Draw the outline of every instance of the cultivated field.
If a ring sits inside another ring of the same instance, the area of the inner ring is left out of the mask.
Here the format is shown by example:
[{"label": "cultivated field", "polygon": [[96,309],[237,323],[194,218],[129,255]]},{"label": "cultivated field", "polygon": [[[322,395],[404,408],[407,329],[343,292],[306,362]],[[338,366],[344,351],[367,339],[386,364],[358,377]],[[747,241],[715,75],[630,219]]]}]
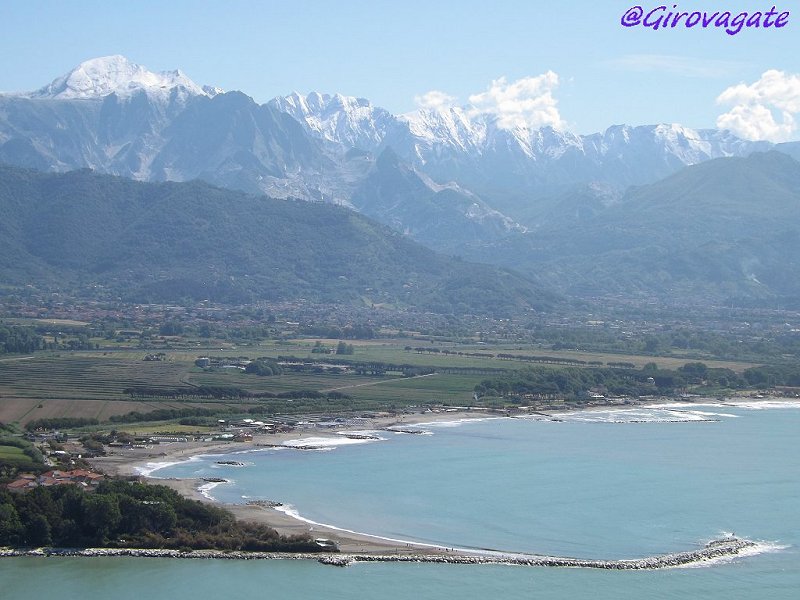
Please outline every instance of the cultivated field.
[{"label": "cultivated field", "polygon": [[[489,370],[515,370],[541,363],[484,356],[460,356],[455,353],[508,354],[603,362],[627,362],[639,366],[653,362],[664,368],[676,368],[686,363],[687,359],[560,351],[511,345],[457,345],[450,343],[433,344],[408,339],[353,341],[355,354],[342,356],[310,353],[318,339],[270,341],[245,347],[225,346],[167,349],[165,361],[144,361],[146,350],[114,349],[86,352],[39,353],[32,357],[8,357],[0,360],[0,422],[24,424],[35,419],[58,417],[84,417],[107,421],[111,416],[167,408],[209,407],[247,409],[258,406],[267,413],[288,414],[368,410],[415,405],[437,404],[464,405],[471,403],[474,386],[487,377]],[[456,367],[478,371],[452,374],[444,372],[414,377],[403,377],[391,372],[383,376],[346,374],[288,372],[278,376],[260,377],[234,369],[203,371],[193,364],[198,356],[232,357],[291,356],[309,359],[369,361],[437,368]],[[278,393],[305,390],[343,393],[351,398],[324,400],[286,399],[252,399],[232,400],[183,397],[173,399],[165,397],[138,398],[124,392],[125,388],[137,386],[167,390],[204,386],[235,387],[255,393],[263,392]],[[754,365],[740,362],[703,361],[710,366],[729,368],[739,372]],[[335,347],[338,340],[320,340],[325,346]],[[440,352],[421,351],[416,348],[438,348]]]}]

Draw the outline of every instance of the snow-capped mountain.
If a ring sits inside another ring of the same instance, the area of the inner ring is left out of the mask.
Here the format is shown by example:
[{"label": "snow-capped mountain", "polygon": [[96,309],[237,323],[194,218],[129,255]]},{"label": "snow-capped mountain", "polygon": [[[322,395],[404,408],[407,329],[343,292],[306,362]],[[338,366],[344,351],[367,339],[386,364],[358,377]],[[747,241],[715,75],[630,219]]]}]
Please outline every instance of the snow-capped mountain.
[{"label": "snow-capped mountain", "polygon": [[[276,196],[328,201],[348,205],[432,245],[457,251],[458,239],[494,241],[541,225],[560,206],[573,206],[564,196],[577,187],[590,196],[600,188],[607,197],[618,196],[630,185],[650,183],[691,165],[719,157],[742,156],[770,147],[768,143],[748,142],[719,130],[692,130],[678,125],[616,126],[589,136],[549,128],[510,127],[470,106],[394,115],[362,98],[317,93],[293,94],[260,105],[241,92],[227,92],[197,84],[179,70],[155,73],[119,55],[89,60],[35,92],[0,94],[0,162],[56,172],[82,168],[149,181],[202,179],[217,185]],[[589,205],[605,206],[605,199],[588,200]]]},{"label": "snow-capped mountain", "polygon": [[[644,293],[688,289],[708,273],[726,273],[717,290],[749,291],[741,280],[756,272],[749,265],[762,261],[757,280],[781,282],[783,266],[796,259],[782,251],[795,246],[794,186],[769,206],[776,217],[748,242],[730,242],[727,231],[744,240],[754,213],[753,194],[765,188],[760,175],[757,189],[749,184],[764,166],[776,181],[782,172],[797,173],[796,163],[787,154],[800,159],[800,143],[749,142],[721,130],[695,130],[675,124],[617,125],[587,136],[547,127],[510,126],[472,106],[424,109],[398,116],[361,98],[317,93],[288,95],[260,105],[243,93],[198,85],[179,70],[155,73],[118,55],[89,60],[34,92],[0,94],[0,162],[47,171],[86,169],[147,181],[182,181],[201,179],[218,186],[281,197],[344,204],[434,248],[542,276],[571,293],[600,293],[615,279],[620,289],[636,285]],[[708,213],[719,235],[709,247],[705,220]],[[698,227],[679,240],[672,232],[685,222]],[[766,158],[754,152],[772,148],[781,152]],[[740,273],[734,267],[737,259],[748,267]],[[770,241],[777,230],[781,241],[777,246]],[[795,292],[774,283],[780,293]],[[712,253],[719,269],[705,259]]]},{"label": "snow-capped mountain", "polygon": [[289,115],[258,104],[240,92],[225,94],[219,88],[198,85],[179,70],[154,73],[120,55],[87,60],[48,85],[33,92],[0,95],[0,161],[44,170],[63,171],[82,168],[149,181],[204,179],[216,184],[256,192],[268,191],[273,184],[282,189],[287,187],[286,181],[324,159],[318,146]]},{"label": "snow-capped mountain", "polygon": [[494,116],[480,112],[470,106],[420,110],[396,116],[366,100],[338,95],[330,96],[314,92],[305,96],[296,93],[271,101],[273,106],[290,114],[299,121],[310,135],[326,142],[375,154],[390,146],[401,159],[440,184],[455,182],[479,196],[489,205],[511,217],[535,226],[538,217],[552,209],[551,201],[573,187],[611,186],[619,194],[629,186],[649,183],[669,175],[684,167],[720,157],[742,156],[771,147],[770,143],[745,141],[728,132],[714,129],[695,130],[675,124],[638,126],[618,125],[596,134],[580,135],[551,128],[506,127]]},{"label": "snow-capped mountain", "polygon": [[167,99],[174,94],[212,97],[222,91],[211,86],[199,86],[179,70],[154,73],[120,55],[113,55],[89,60],[82,63],[68,73],[56,79],[48,85],[32,92],[17,94],[22,97],[33,98],[46,98],[66,100],[102,98],[114,93],[118,98],[128,98],[134,94],[142,91],[155,98]]},{"label": "snow-capped mountain", "polygon": [[275,98],[268,103],[279,110],[289,114],[305,126],[307,130],[317,137],[338,144],[370,151],[374,151],[380,146],[390,129],[396,126],[397,119],[391,113],[381,108],[373,107],[367,99],[350,97],[338,94],[330,95],[313,92],[304,96],[296,92],[288,96]]}]

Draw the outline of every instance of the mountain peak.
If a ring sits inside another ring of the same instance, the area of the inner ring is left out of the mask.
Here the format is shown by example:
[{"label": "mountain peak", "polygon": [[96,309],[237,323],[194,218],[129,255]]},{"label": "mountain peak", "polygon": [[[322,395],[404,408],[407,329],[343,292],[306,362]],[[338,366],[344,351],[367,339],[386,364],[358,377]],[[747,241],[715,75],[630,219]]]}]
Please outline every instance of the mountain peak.
[{"label": "mountain peak", "polygon": [[386,136],[389,129],[394,126],[396,118],[384,109],[373,106],[367,99],[344,95],[337,93],[332,95],[314,92],[305,95],[294,92],[287,96],[274,98],[269,103],[279,110],[288,113],[305,127],[313,135],[320,138],[349,146],[371,151],[376,149]]},{"label": "mountain peak", "polygon": [[211,96],[219,92],[213,87],[214,93],[196,84],[180,70],[166,71],[158,73],[152,72],[120,55],[112,55],[90,59],[83,62],[66,74],[56,79],[50,84],[30,93],[20,95],[35,98],[79,99],[102,98],[113,93],[123,97],[127,97],[138,91],[143,90],[152,95],[161,96],[169,95],[174,89],[179,88],[190,95],[204,95]]}]

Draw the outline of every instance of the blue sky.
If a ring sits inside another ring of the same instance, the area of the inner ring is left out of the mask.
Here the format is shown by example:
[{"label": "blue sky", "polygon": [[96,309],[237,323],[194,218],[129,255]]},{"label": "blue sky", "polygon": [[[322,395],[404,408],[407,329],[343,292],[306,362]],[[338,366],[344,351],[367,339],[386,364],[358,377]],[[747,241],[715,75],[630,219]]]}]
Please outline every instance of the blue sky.
[{"label": "blue sky", "polygon": [[[180,68],[198,83],[242,90],[260,102],[294,91],[336,92],[365,97],[397,114],[415,109],[415,99],[436,90],[451,103],[467,103],[471,96],[488,105],[520,101],[540,93],[532,124],[555,121],[578,133],[591,133],[619,123],[638,124],[677,122],[692,127],[714,127],[721,115],[730,114],[725,123],[757,135],[800,140],[793,118],[800,120],[800,0],[672,1],[679,11],[767,11],[776,3],[779,11],[790,11],[789,23],[781,29],[744,29],[733,37],[720,28],[623,28],[619,20],[635,3],[650,11],[662,2],[625,1],[449,0],[406,1],[296,0],[276,1],[85,1],[63,2],[3,0],[0,4],[0,91],[21,91],[40,87],[88,58],[120,53],[154,71]],[[770,70],[781,72],[763,80],[762,75]],[[725,104],[716,102],[726,89]]]}]

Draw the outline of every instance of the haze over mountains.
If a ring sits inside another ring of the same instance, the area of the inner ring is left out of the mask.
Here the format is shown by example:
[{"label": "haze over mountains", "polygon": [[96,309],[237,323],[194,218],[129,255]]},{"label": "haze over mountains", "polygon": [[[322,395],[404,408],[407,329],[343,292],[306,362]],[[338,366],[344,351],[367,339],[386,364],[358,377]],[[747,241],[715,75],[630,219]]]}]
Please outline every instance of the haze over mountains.
[{"label": "haze over mountains", "polygon": [[[779,273],[793,264],[794,255],[776,247],[784,235],[773,228],[791,221],[798,198],[793,176],[797,163],[783,155],[747,156],[773,148],[797,157],[799,145],[747,141],[721,130],[692,130],[679,125],[615,126],[594,135],[579,135],[550,128],[532,129],[508,124],[468,106],[421,110],[396,116],[364,99],[316,93],[279,97],[261,106],[243,93],[198,85],[180,71],[152,73],[120,56],[90,60],[35,92],[0,94],[0,162],[47,171],[64,171],[83,168],[150,182],[201,180],[223,187],[278,197],[327,202],[346,205],[438,250],[516,268],[563,291],[579,295],[634,292],[672,298],[678,296],[722,300],[732,297],[776,298],[799,293]],[[728,185],[750,172],[762,185]],[[750,224],[752,232],[734,228],[738,218]],[[707,163],[707,170],[685,167]]]}]

